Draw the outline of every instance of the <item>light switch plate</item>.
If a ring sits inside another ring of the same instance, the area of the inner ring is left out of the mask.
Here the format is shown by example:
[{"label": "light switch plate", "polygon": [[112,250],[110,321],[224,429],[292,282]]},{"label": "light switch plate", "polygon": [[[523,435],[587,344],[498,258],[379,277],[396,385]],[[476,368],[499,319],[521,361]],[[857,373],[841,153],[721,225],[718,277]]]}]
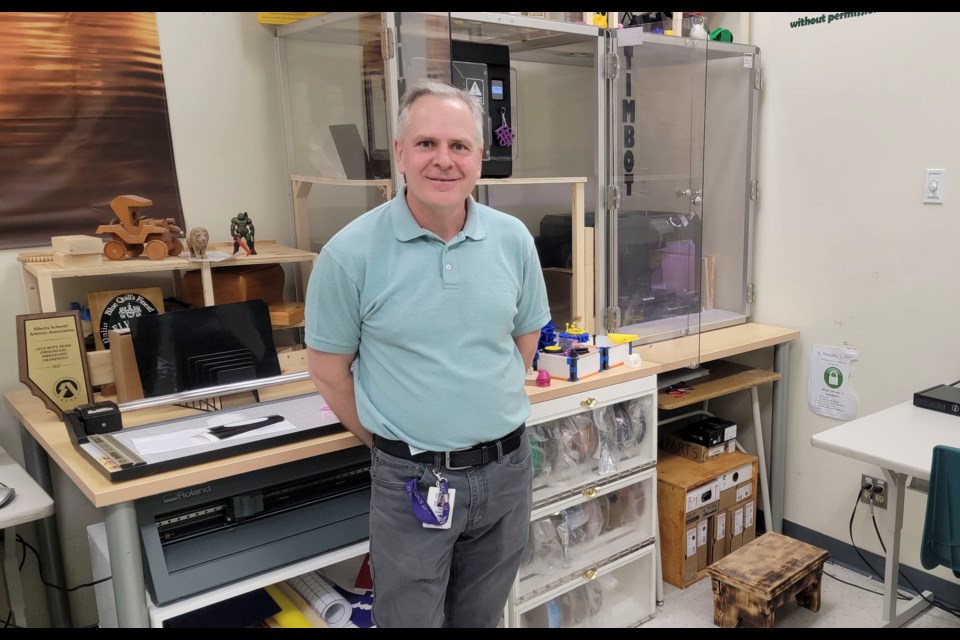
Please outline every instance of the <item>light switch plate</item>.
[{"label": "light switch plate", "polygon": [[928,204],[943,204],[944,191],[945,169],[926,169],[925,173],[923,197],[923,203]]}]

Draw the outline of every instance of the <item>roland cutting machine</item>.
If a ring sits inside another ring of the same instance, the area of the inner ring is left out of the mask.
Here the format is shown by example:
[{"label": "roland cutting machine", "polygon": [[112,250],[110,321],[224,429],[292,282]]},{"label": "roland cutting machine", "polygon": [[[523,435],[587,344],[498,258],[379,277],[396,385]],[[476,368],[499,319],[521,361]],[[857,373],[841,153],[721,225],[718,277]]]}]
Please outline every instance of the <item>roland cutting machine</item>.
[{"label": "roland cutting machine", "polygon": [[[155,603],[161,605],[366,539],[369,535],[370,455],[366,446],[358,446],[137,499],[134,503],[147,589]],[[120,406],[104,401],[65,413],[65,422],[75,447],[104,475],[114,483],[304,439],[339,433],[344,429],[320,395],[315,393],[121,430]],[[307,378],[305,373],[244,382],[127,403],[122,408],[137,408],[186,400],[205,394],[223,394]]]}]

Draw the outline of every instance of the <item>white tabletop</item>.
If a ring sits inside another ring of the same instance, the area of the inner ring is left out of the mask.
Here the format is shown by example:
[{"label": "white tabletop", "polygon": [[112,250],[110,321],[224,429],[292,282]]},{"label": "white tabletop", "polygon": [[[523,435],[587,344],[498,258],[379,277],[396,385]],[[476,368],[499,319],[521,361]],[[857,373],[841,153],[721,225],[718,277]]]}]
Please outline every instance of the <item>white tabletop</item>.
[{"label": "white tabletop", "polygon": [[896,472],[930,480],[933,446],[944,445],[960,448],[960,417],[914,406],[911,400],[826,430],[811,437],[812,446],[876,465]]},{"label": "white tabletop", "polygon": [[54,513],[54,503],[52,499],[4,449],[0,448],[0,482],[15,489],[15,495],[11,502],[0,509],[0,530],[46,517]]}]

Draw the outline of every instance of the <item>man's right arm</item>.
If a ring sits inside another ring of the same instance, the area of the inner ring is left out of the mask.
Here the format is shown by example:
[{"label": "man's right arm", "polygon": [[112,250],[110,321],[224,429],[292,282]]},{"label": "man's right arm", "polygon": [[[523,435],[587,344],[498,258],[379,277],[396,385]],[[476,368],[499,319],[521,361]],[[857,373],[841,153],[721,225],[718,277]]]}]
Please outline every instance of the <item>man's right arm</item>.
[{"label": "man's right arm", "polygon": [[351,369],[355,354],[346,355],[323,352],[308,348],[307,350],[309,375],[326,403],[345,427],[368,447],[372,447],[372,434],[363,427],[359,419],[356,404],[353,375]]}]

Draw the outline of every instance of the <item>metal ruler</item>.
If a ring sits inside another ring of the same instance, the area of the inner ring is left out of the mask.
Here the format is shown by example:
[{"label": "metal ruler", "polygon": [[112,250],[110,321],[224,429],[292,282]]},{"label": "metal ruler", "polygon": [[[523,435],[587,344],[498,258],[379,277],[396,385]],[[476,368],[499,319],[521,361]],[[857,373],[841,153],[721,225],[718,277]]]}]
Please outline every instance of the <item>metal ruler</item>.
[{"label": "metal ruler", "polygon": [[88,442],[93,444],[110,460],[120,468],[124,469],[147,464],[141,457],[110,435],[88,435]]}]

